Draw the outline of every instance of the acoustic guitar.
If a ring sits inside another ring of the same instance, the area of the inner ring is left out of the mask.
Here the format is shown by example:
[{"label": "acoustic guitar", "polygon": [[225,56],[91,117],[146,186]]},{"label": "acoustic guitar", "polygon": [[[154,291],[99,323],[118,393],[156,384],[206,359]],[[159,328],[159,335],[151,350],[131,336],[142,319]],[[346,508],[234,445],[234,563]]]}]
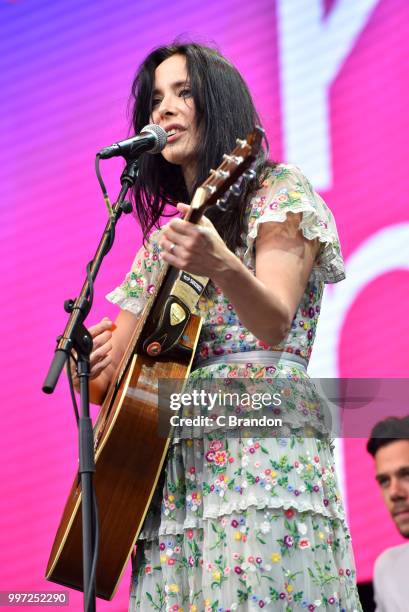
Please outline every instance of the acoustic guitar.
[{"label": "acoustic guitar", "polygon": [[[161,271],[156,288],[140,317],[101,409],[94,428],[94,439],[96,470],[94,481],[99,519],[99,551],[96,570],[96,596],[110,600],[115,593],[141,529],[164,463],[170,440],[170,425],[165,435],[159,432],[158,381],[166,379],[186,379],[190,371],[201,328],[201,318],[192,312],[208,280],[176,269],[166,264]],[[81,487],[76,477],[65,506],[52,548],[46,571],[46,579],[79,590],[83,590],[81,505]],[[237,145],[230,155],[225,155],[221,164],[196,191],[185,219],[197,224],[205,209],[216,204],[223,208],[227,190],[237,188],[237,183],[255,160],[261,145],[263,129],[256,127],[246,140],[237,140]]]}]

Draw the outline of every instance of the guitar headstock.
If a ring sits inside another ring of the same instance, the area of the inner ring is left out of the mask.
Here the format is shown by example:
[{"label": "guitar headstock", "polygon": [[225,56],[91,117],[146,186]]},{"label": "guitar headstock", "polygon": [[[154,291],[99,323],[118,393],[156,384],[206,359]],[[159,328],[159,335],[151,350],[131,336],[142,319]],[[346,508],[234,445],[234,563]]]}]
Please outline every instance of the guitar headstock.
[{"label": "guitar headstock", "polygon": [[248,170],[248,179],[256,175],[253,170],[249,170],[250,167],[256,159],[261,147],[264,131],[261,127],[256,126],[246,139],[236,139],[237,145],[231,153],[223,156],[223,161],[216,170],[211,170],[209,176],[206,180],[196,191],[193,199],[191,203],[191,213],[185,218],[193,221],[192,217],[200,217],[207,208],[215,204],[219,203],[222,210],[226,194],[229,189],[234,193],[240,189],[238,183]]}]

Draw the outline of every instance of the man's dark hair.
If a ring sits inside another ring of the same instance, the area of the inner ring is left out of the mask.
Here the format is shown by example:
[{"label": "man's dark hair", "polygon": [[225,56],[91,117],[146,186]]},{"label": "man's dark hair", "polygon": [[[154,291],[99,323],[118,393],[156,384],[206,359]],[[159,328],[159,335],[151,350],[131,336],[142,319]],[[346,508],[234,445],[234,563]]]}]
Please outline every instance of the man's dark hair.
[{"label": "man's dark hair", "polygon": [[401,418],[395,417],[390,417],[376,424],[373,428],[367,443],[367,451],[374,457],[378,449],[398,440],[409,440],[409,416]]}]

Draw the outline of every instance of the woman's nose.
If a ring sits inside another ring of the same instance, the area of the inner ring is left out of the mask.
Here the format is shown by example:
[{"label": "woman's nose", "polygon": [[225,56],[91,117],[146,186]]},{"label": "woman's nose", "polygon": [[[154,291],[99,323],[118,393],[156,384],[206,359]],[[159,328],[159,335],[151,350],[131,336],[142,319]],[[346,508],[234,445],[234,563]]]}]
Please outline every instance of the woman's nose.
[{"label": "woman's nose", "polygon": [[175,107],[170,97],[164,97],[161,101],[156,110],[161,118],[170,115],[174,114],[175,110]]}]

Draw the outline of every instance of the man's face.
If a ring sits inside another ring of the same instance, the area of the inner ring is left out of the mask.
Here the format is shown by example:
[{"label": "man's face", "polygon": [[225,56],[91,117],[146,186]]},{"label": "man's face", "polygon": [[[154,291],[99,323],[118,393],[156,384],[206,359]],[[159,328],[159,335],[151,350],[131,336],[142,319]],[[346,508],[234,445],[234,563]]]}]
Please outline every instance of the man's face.
[{"label": "man's face", "polygon": [[385,503],[399,531],[404,537],[409,538],[409,440],[398,440],[382,447],[377,451],[375,456],[376,478],[381,488]]}]

